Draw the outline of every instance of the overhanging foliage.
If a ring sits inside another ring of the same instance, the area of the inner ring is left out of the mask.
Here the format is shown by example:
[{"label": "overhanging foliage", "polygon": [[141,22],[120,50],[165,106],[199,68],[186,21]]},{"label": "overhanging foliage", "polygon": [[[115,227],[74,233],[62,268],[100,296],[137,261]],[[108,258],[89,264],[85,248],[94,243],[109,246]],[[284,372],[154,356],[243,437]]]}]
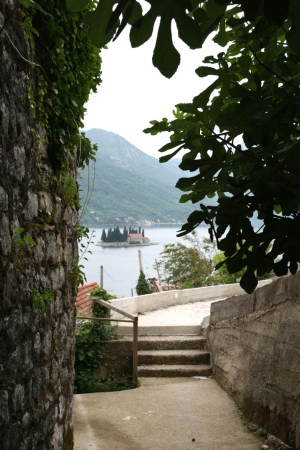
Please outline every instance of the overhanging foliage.
[{"label": "overhanging foliage", "polygon": [[29,87],[28,94],[32,115],[39,116],[41,125],[46,128],[48,143],[48,153],[54,168],[58,171],[68,166],[69,152],[73,153],[74,148],[78,149],[77,161],[78,167],[83,168],[88,164],[90,159],[95,159],[96,149],[79,129],[84,126],[82,121],[86,110],[84,104],[88,99],[90,91],[96,92],[97,88],[101,81],[101,59],[99,53],[99,49],[92,44],[87,35],[87,27],[83,20],[86,11],[70,12],[67,8],[65,3],[57,0],[50,0],[46,2],[29,0],[19,0],[23,8],[24,20],[22,25],[25,35],[31,35],[31,59],[35,56],[34,38],[38,42],[40,65],[36,65],[36,73],[38,77],[38,102],[34,102]]},{"label": "overhanging foliage", "polygon": [[[215,32],[213,40],[225,49],[217,55],[206,57],[203,65],[196,70],[199,77],[214,76],[214,81],[207,89],[195,96],[192,103],[177,105],[175,121],[153,121],[152,127],[144,131],[153,134],[166,131],[171,133],[170,143],[161,148],[161,152],[172,150],[171,154],[162,157],[161,162],[167,161],[182,148],[187,150],[180,167],[185,171],[195,172],[195,176],[180,179],[176,186],[186,193],[181,198],[182,202],[200,203],[200,208],[192,213],[181,231],[181,235],[190,232],[202,222],[209,224],[211,237],[215,236],[219,248],[225,252],[227,268],[231,274],[247,267],[240,284],[249,293],[257,286],[256,274],[261,275],[272,270],[278,275],[296,272],[300,254],[299,228],[300,224],[299,207],[300,202],[299,107],[300,6],[297,0],[284,1],[276,0],[231,2],[227,0],[209,0],[205,2],[182,0],[147,0],[151,8],[144,16],[138,2],[131,0],[100,0],[96,9],[87,16],[90,37],[95,40],[94,33],[98,26],[98,45],[107,43],[117,29],[116,37],[128,21],[132,26],[130,36],[132,46],[140,46],[150,38],[156,18],[160,17],[160,24],[152,61],[164,76],[171,77],[175,72],[181,59],[172,42],[171,21],[175,20],[180,38],[191,48],[200,48],[211,32]],[[253,230],[250,219],[256,211],[263,223],[259,232]],[[218,206],[205,207],[201,201],[207,196],[212,198],[217,193]],[[101,23],[96,19],[100,8],[105,9]],[[68,0],[69,7],[79,7],[74,0]],[[81,8],[88,2],[81,1]],[[117,3],[117,7],[113,13],[112,8]],[[266,250],[273,243],[271,251]]]}]

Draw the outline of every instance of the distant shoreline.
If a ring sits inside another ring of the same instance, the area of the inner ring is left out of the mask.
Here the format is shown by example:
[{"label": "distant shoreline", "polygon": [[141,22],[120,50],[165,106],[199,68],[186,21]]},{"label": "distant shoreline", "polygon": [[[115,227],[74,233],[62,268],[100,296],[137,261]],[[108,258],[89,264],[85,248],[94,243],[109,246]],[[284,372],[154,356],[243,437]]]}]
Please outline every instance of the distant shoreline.
[{"label": "distant shoreline", "polygon": [[157,245],[159,244],[150,242],[152,243],[143,244],[139,243],[135,244],[130,244],[127,242],[113,242],[107,243],[109,242],[103,242],[99,241],[94,245],[104,247],[130,247],[141,246],[145,246]]},{"label": "distant shoreline", "polygon": [[81,225],[90,228],[100,228],[105,229],[111,227],[115,227],[117,226],[122,227],[126,226],[127,227],[131,226],[150,227],[171,226],[181,226],[186,222],[177,222],[151,223],[132,222],[130,223],[117,222],[113,223],[112,222],[104,223],[93,223],[81,222]]}]

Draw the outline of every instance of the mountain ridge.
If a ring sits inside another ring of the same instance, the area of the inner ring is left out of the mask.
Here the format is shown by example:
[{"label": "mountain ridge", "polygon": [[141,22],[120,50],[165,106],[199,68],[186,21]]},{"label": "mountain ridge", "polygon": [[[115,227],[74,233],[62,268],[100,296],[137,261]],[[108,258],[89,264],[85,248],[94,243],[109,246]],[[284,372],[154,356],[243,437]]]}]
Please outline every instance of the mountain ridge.
[{"label": "mountain ridge", "polygon": [[[114,133],[99,129],[92,129],[84,132],[87,137],[98,146],[95,168],[94,190],[91,195],[90,201],[85,213],[81,219],[81,223],[90,225],[111,224],[142,223],[150,222],[159,223],[183,223],[195,207],[191,204],[178,203],[182,192],[174,187],[179,177],[178,172],[185,176],[173,161],[166,169],[168,163],[162,164],[155,158],[144,153],[125,139]],[[93,173],[93,167],[82,170],[79,179],[81,202],[83,204],[88,194],[88,184],[91,186],[91,178],[88,182],[88,173]]]},{"label": "mountain ridge", "polygon": [[148,170],[144,171],[144,176],[148,177],[148,172],[150,172],[152,178],[156,179],[160,182],[171,182],[175,185],[180,175],[185,173],[178,167],[181,160],[177,158],[178,166],[174,160],[161,164],[158,159],[143,152],[124,138],[113,132],[112,132],[94,128],[85,132],[86,136],[94,143],[98,145],[97,157],[106,159],[108,161],[114,164],[140,174],[142,169],[144,168]]}]

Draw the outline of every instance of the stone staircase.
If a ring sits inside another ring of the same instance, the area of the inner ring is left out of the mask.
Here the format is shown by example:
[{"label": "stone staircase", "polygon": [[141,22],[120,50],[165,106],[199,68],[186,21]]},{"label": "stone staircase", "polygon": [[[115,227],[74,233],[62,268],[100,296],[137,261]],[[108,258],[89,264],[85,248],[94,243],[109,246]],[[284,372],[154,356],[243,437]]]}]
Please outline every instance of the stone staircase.
[{"label": "stone staircase", "polygon": [[212,369],[209,363],[210,358],[210,354],[205,348],[206,341],[204,337],[199,335],[182,336],[176,335],[174,336],[139,336],[138,349],[138,377],[180,377],[203,376],[210,376]]}]

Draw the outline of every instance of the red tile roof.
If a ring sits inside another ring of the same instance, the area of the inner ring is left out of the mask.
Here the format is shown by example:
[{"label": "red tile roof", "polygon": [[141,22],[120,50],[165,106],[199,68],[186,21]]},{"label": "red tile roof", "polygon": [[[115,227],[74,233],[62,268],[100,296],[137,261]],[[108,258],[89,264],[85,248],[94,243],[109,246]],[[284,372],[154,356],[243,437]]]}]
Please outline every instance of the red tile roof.
[{"label": "red tile roof", "polygon": [[76,307],[77,311],[78,311],[85,314],[89,314],[91,311],[92,300],[89,300],[87,296],[94,288],[98,287],[98,284],[95,282],[91,283],[89,283],[78,287],[78,290],[76,302]]}]

